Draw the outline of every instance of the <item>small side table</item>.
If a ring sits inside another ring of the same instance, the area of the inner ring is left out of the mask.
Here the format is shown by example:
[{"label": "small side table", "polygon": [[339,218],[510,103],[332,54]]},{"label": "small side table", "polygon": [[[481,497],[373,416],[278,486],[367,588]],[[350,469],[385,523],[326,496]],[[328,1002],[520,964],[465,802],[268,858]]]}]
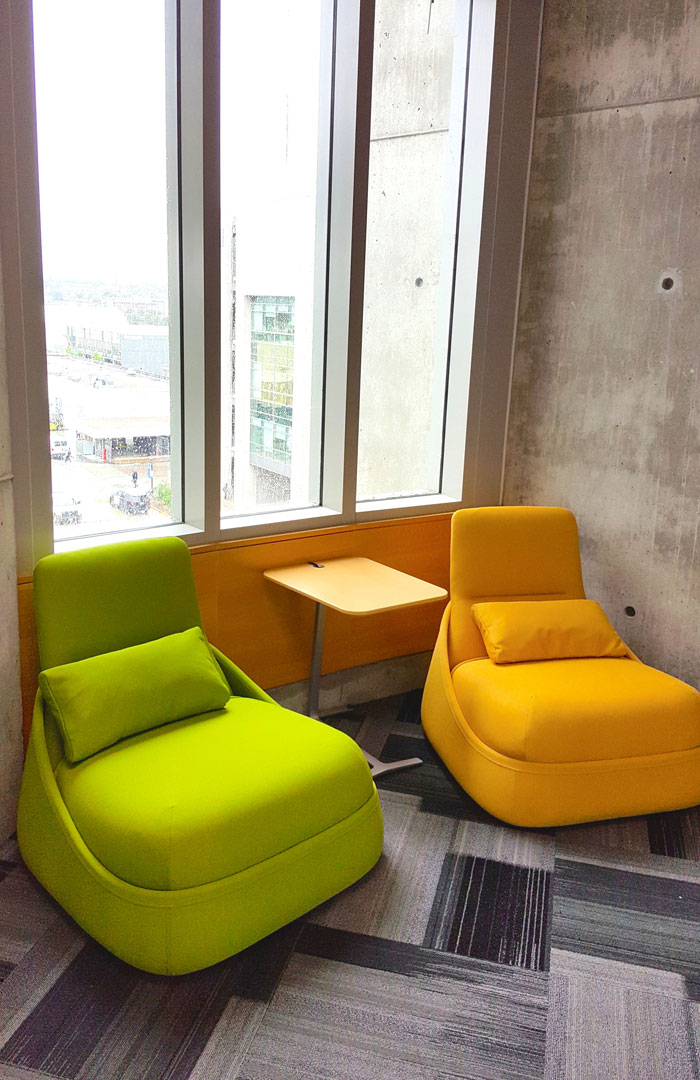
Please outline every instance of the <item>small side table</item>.
[{"label": "small side table", "polygon": [[[326,611],[329,607],[349,615],[365,615],[418,604],[422,604],[445,598],[448,594],[444,589],[370,559],[361,557],[336,558],[325,562],[310,562],[264,571],[264,576],[274,582],[311,599],[316,604],[311,668],[307,711],[309,716],[320,720],[318,711]],[[374,777],[422,763],[420,758],[414,758],[385,763],[363,750]]]}]

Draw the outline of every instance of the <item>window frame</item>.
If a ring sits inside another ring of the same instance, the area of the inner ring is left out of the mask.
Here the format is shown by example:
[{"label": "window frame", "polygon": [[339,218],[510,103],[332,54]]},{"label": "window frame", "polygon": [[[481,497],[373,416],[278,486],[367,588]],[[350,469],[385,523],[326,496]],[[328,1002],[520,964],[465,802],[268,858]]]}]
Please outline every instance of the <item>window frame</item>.
[{"label": "window frame", "polygon": [[[177,113],[180,137],[178,155],[169,155],[169,188],[179,190],[179,207],[171,215],[171,229],[178,229],[179,247],[173,278],[182,291],[181,319],[172,318],[171,347],[182,355],[180,402],[173,417],[173,508],[177,510],[177,467],[182,469],[181,523],[70,540],[53,540],[39,216],[31,4],[10,0],[10,61],[0,91],[11,98],[12,119],[2,128],[3,144],[11,144],[13,168],[3,170],[16,197],[17,217],[2,250],[7,350],[15,359],[9,372],[19,572],[27,572],[44,553],[155,535],[181,535],[190,543],[201,544],[454,510],[461,506],[500,501],[504,448],[534,112],[542,5],[525,0],[472,0],[462,177],[457,242],[451,326],[441,494],[356,503],[356,487],[374,17],[374,0],[335,0],[334,43],[344,62],[333,65],[329,239],[327,247],[323,444],[321,506],[221,519],[221,408],[218,21],[217,0],[179,0],[179,20],[168,20],[169,42],[177,47],[177,94],[170,94],[169,123]],[[0,224],[12,223],[7,204]],[[504,182],[503,161],[512,176]],[[486,362],[495,347],[496,362]]]}]

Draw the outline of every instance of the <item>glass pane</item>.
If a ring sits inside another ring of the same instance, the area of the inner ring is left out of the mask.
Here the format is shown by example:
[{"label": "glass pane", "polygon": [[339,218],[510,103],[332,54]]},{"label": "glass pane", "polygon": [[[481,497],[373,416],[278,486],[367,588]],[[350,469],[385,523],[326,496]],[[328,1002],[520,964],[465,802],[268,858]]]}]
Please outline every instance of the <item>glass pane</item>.
[{"label": "glass pane", "polygon": [[318,505],[320,487],[321,397],[323,346],[323,297],[328,174],[329,49],[322,46],[323,0],[295,4],[289,0],[260,0],[255,5],[223,0],[221,7],[221,133],[222,316],[222,515],[227,516]]},{"label": "glass pane", "polygon": [[96,3],[92,0],[34,0],[34,20],[39,172],[49,392],[54,530],[56,539],[171,523],[171,352],[168,291],[168,203],[166,183],[166,84],[165,9],[163,0],[122,0],[118,3]]},{"label": "glass pane", "polygon": [[454,43],[462,39],[455,19],[464,20],[464,0],[435,0],[431,3],[406,5],[399,0],[377,0],[375,31],[361,389],[357,495],[358,501],[437,493],[440,489],[444,408],[465,82],[465,50]]}]

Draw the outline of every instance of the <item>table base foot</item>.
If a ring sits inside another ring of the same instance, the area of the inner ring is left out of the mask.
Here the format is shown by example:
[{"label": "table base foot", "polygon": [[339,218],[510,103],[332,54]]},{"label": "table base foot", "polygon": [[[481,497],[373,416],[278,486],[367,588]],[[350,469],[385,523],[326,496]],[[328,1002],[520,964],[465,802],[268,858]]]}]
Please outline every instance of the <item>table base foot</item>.
[{"label": "table base foot", "polygon": [[342,716],[352,716],[356,709],[355,704],[346,706],[320,712],[310,713],[306,713],[312,718],[324,722],[329,719]]},{"label": "table base foot", "polygon": [[[364,749],[362,751],[368,763],[373,778],[393,772],[423,764],[422,758],[417,758],[404,759],[392,762],[383,762]],[[355,704],[332,710],[325,710],[321,713],[310,713],[311,717],[322,722],[334,717],[343,716],[351,716],[356,708]]]},{"label": "table base foot", "polygon": [[413,758],[390,762],[382,762],[368,752],[363,750],[363,753],[369,765],[373,778],[393,772],[423,764],[422,759],[418,758]]}]

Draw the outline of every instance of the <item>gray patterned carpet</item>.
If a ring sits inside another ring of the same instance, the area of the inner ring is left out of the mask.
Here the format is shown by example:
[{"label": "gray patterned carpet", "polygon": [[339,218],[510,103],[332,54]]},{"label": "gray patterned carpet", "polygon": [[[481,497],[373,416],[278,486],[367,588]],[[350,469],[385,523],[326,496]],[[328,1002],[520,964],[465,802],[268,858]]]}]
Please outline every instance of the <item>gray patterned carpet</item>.
[{"label": "gray patterned carpet", "polygon": [[489,817],[454,785],[423,739],[418,721],[419,694],[369,704],[338,724],[386,760],[418,754],[426,761],[420,768],[387,776],[380,784],[386,831],[385,853],[371,875],[324,906],[238,956],[205,971],[178,979],[145,975],[121,963],[85,936],[53,903],[21,865],[11,843],[0,859],[0,1080],[384,1080],[540,1078],[559,1080],[700,1080],[700,813],[696,810],[558,830],[528,831],[510,828]]}]

